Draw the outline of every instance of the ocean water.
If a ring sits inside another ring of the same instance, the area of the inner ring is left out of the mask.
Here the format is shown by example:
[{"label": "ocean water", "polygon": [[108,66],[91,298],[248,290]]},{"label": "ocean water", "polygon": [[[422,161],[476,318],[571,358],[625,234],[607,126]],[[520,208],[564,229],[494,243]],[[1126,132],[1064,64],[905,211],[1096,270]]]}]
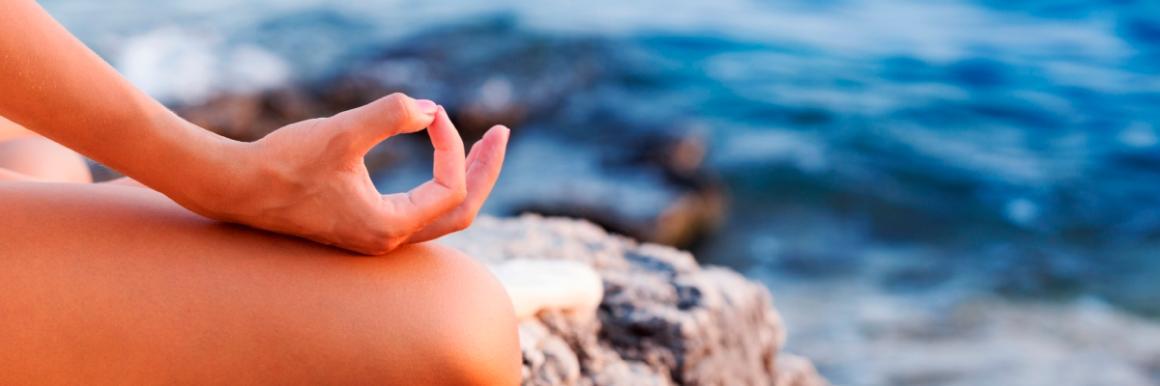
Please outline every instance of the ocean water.
[{"label": "ocean water", "polygon": [[[708,140],[708,165],[723,175],[730,189],[731,208],[726,226],[696,252],[706,262],[731,266],[769,285],[791,329],[787,349],[811,358],[836,385],[1160,385],[1160,3],[1145,1],[799,1],[717,0],[543,2],[512,0],[467,4],[449,1],[406,2],[234,1],[48,0],[45,7],[145,91],[170,103],[192,103],[224,90],[254,90],[326,75],[364,52],[433,30],[482,27],[482,37],[450,50],[471,50],[497,66],[527,58],[506,58],[505,43],[513,37],[584,43],[605,67],[590,85],[575,90],[569,107],[529,123],[595,150],[616,138],[617,130],[692,129]],[[563,50],[538,54],[559,60],[578,53]]]}]

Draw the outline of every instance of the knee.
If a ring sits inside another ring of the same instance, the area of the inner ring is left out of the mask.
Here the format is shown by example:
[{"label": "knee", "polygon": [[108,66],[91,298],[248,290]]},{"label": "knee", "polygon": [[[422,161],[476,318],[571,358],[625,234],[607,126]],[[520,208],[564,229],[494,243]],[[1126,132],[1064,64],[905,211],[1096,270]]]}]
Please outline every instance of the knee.
[{"label": "knee", "polygon": [[71,150],[43,137],[29,136],[0,141],[0,167],[14,171],[41,180],[59,182],[90,183],[93,178],[83,158]]},{"label": "knee", "polygon": [[[522,363],[518,339],[517,324],[509,297],[499,283],[483,265],[458,251],[431,244],[412,246],[403,252],[418,254],[406,257],[420,261],[422,268],[411,271],[422,285],[412,289],[415,296],[415,307],[405,311],[416,328],[408,333],[416,344],[410,351],[408,362],[414,363],[415,377],[410,378],[418,384],[495,385],[514,385],[519,383]],[[392,344],[388,338],[383,344]]]}]

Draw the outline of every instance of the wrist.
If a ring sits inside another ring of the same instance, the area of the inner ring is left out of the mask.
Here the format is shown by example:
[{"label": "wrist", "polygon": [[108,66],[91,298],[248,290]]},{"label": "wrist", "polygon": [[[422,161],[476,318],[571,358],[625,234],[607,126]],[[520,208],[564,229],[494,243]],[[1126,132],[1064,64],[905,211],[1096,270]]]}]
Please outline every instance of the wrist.
[{"label": "wrist", "polygon": [[170,178],[159,179],[154,188],[168,196],[182,206],[194,212],[207,217],[220,220],[232,220],[237,214],[231,212],[236,205],[236,200],[246,197],[246,191],[253,180],[247,177],[250,173],[245,169],[251,166],[247,159],[247,148],[249,144],[224,137],[179,118],[178,127],[172,128],[173,132],[185,133],[184,144],[176,149],[164,163],[172,165]]},{"label": "wrist", "polygon": [[211,218],[228,221],[233,221],[246,214],[237,212],[239,208],[245,207],[244,202],[252,198],[258,180],[254,178],[256,165],[251,156],[251,143],[237,141],[211,133],[213,138],[207,142],[200,175],[195,175],[185,186],[193,205],[198,206],[194,211]]}]

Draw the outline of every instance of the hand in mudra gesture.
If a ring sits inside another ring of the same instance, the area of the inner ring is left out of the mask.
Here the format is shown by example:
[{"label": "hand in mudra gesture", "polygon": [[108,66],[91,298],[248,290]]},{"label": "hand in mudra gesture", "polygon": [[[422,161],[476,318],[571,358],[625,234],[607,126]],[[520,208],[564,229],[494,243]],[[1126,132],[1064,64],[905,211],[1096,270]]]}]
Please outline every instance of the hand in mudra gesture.
[{"label": "hand in mudra gesture", "polygon": [[[281,233],[291,234],[365,254],[384,254],[403,244],[426,241],[467,227],[473,220],[495,183],[502,165],[509,134],[507,127],[496,126],[489,130],[466,157],[463,142],[443,108],[428,100],[415,100],[402,94],[392,94],[369,104],[330,117],[307,120],[288,125],[253,143],[238,143],[235,147],[242,167],[230,181],[252,181],[213,193],[215,199],[182,204],[206,216]],[[426,127],[434,149],[433,178],[408,192],[382,195],[373,185],[363,157],[372,147],[394,135],[421,131]]]}]

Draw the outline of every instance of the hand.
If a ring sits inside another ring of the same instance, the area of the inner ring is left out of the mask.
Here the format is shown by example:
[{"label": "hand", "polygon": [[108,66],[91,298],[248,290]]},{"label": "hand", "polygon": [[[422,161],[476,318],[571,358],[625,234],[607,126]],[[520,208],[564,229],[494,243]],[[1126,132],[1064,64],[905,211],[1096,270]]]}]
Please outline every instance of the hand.
[{"label": "hand", "polygon": [[[300,237],[366,254],[384,254],[405,243],[425,241],[462,229],[470,224],[498,177],[509,133],[508,128],[497,126],[492,128],[465,159],[463,142],[443,109],[430,101],[412,99],[402,94],[393,94],[366,105],[326,118],[313,119],[288,125],[253,143],[237,144],[241,171],[232,173],[217,191],[207,191],[203,196],[209,205],[185,205],[206,216]],[[433,178],[408,192],[382,195],[374,187],[362,158],[372,147],[393,135],[420,131],[426,127],[435,150]]]}]

